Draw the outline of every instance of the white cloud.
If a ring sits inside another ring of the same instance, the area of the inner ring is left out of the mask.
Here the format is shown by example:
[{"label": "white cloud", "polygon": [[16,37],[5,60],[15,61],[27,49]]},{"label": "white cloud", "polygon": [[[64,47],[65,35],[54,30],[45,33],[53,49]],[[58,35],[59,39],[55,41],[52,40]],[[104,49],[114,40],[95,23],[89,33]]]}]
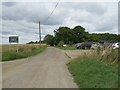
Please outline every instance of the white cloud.
[{"label": "white cloud", "polygon": [[8,43],[8,36],[12,34],[21,36],[20,37],[20,43],[26,43],[33,40],[34,41],[38,40],[39,39],[38,34],[38,23],[39,19],[41,22],[42,36],[42,40],[46,34],[54,34],[53,31],[57,29],[60,26],[67,26],[71,28],[72,28],[77,25],[82,25],[86,30],[87,31],[91,33],[92,32],[98,32],[102,33],[106,32],[113,33],[117,33],[118,31],[118,3],[116,2],[99,3],[95,2],[91,3],[87,2],[60,2],[58,6],[55,11],[50,18],[46,21],[46,19],[50,14],[54,7],[56,3],[57,2],[38,2],[40,3],[34,2],[25,2],[19,3],[21,2],[14,3],[16,2],[12,3],[8,2],[10,3],[3,3],[2,6],[2,21],[3,19],[2,26],[3,26],[2,31],[2,35],[3,43]]}]

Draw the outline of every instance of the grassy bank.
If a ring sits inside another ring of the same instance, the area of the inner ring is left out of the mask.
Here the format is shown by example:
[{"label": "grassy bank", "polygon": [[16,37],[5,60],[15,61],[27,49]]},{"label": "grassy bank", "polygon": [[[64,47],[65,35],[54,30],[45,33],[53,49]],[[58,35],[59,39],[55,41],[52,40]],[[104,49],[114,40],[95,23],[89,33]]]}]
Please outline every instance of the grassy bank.
[{"label": "grassy bank", "polygon": [[46,46],[42,46],[40,47],[37,45],[21,45],[19,48],[19,50],[17,54],[16,49],[13,48],[15,48],[17,47],[11,46],[13,49],[12,48],[9,52],[9,50],[4,50],[4,49],[3,47],[2,54],[2,61],[9,61],[17,59],[29,57],[34,55],[38,55],[36,54],[43,52],[45,50]]},{"label": "grassy bank", "polygon": [[[84,55],[80,57],[77,58],[68,64],[68,68],[70,72],[73,76],[76,83],[80,88],[117,88],[118,86],[118,66],[117,62],[115,62],[117,60],[111,60],[112,59],[114,59],[115,53],[110,53],[107,55],[108,54],[102,55],[103,54],[98,55],[98,54],[94,52],[93,54],[89,55]],[[111,61],[110,63],[108,59],[110,59],[110,60]],[[111,57],[113,54],[113,58]],[[114,61],[115,63],[113,63]]]}]

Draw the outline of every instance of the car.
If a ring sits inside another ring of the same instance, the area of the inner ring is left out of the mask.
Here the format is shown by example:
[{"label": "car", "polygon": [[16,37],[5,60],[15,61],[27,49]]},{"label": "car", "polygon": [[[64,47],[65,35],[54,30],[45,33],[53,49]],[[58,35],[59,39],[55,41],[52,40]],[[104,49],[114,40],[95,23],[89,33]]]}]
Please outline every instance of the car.
[{"label": "car", "polygon": [[93,43],[91,47],[92,49],[96,49],[98,46],[98,44],[97,43]]},{"label": "car", "polygon": [[76,45],[74,46],[78,49],[83,49],[87,48],[90,49],[92,45],[92,43],[90,42],[83,42],[81,43],[74,44]]},{"label": "car", "polygon": [[79,46],[83,43],[78,43],[74,45],[76,46],[75,47],[78,49],[79,49]]},{"label": "car", "polygon": [[120,44],[120,42],[116,42],[118,43],[114,43],[112,46],[113,49],[118,49]]}]

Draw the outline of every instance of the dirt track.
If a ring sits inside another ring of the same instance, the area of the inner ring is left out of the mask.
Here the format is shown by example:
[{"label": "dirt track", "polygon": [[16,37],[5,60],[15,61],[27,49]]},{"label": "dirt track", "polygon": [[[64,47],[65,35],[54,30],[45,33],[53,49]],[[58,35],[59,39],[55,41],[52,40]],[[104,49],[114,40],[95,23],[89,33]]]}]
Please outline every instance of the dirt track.
[{"label": "dirt track", "polygon": [[72,78],[67,68],[66,64],[69,59],[62,50],[56,48],[50,47],[48,47],[44,52],[36,56],[21,60],[12,61],[8,62],[2,63],[3,76],[2,78],[3,84],[3,88],[77,88],[76,84],[74,83]]}]

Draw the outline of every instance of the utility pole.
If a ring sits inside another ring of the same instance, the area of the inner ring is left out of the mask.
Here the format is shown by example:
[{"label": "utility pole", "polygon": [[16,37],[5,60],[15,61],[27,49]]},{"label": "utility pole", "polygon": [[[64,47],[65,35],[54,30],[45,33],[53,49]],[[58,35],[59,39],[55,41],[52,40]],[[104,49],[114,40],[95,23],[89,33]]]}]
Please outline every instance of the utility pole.
[{"label": "utility pole", "polygon": [[41,46],[41,32],[40,21],[39,22],[39,42]]}]

